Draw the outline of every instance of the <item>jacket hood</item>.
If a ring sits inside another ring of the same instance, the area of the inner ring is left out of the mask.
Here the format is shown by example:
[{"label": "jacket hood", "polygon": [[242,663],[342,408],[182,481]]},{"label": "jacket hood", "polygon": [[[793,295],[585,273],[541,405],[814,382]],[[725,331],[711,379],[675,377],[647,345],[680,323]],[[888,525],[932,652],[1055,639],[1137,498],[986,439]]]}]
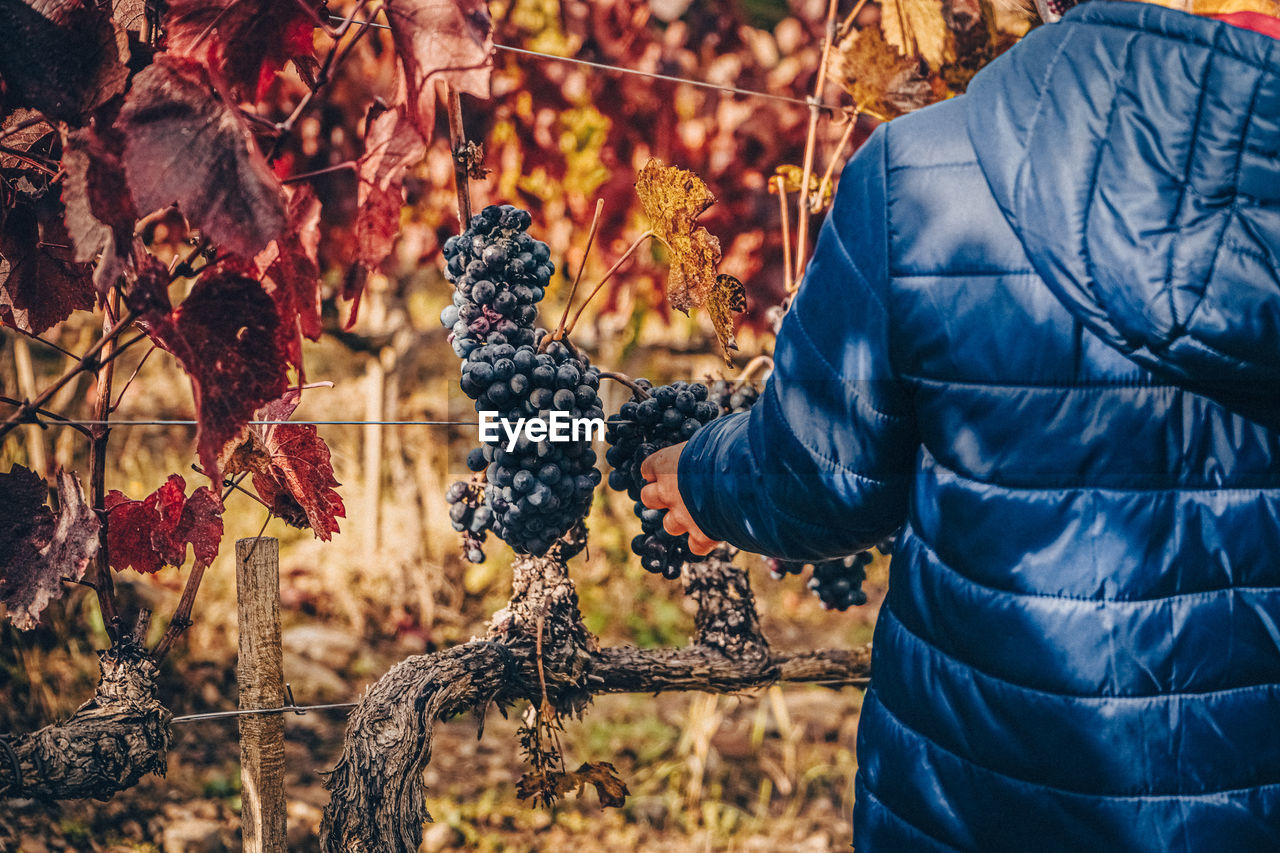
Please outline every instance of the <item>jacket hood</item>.
[{"label": "jacket hood", "polygon": [[1040,27],[974,78],[968,91],[968,130],[982,169],[1001,208],[1021,240],[1035,269],[1060,301],[1103,340],[1152,372],[1275,428],[1280,426],[1280,40],[1219,22],[1139,2],[1091,1],[1071,11],[1061,22]]}]

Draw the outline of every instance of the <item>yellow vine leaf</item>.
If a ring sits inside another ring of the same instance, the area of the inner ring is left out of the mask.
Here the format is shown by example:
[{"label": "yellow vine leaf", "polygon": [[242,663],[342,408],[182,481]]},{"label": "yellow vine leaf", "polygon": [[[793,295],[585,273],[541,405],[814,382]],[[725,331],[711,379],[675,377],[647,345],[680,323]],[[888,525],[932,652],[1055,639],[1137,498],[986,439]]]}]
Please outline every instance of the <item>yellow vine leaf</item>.
[{"label": "yellow vine leaf", "polygon": [[945,63],[955,61],[954,49],[944,17],[941,0],[887,0],[882,4],[880,24],[887,42],[897,48],[901,54],[921,57],[932,69],[937,70]]},{"label": "yellow vine leaf", "polygon": [[668,301],[672,307],[687,314],[691,308],[706,306],[711,314],[726,362],[731,364],[730,351],[735,349],[732,314],[742,310],[741,283],[738,282],[737,297],[732,287],[717,286],[717,268],[722,256],[719,240],[697,223],[697,217],[714,203],[715,199],[701,179],[690,171],[665,165],[656,159],[650,159],[640,171],[635,184],[638,198],[655,234],[667,245],[672,254],[667,289]]},{"label": "yellow vine leaf", "polygon": [[[783,187],[787,193],[795,193],[799,191],[803,177],[803,169],[799,166],[787,164],[776,167],[775,173],[782,181]],[[828,207],[833,197],[833,182],[829,179],[822,183],[820,208]],[[819,176],[811,172],[809,182],[809,192],[811,196],[819,192]],[[773,194],[777,194],[777,183],[771,180],[768,184],[768,191]]]}]

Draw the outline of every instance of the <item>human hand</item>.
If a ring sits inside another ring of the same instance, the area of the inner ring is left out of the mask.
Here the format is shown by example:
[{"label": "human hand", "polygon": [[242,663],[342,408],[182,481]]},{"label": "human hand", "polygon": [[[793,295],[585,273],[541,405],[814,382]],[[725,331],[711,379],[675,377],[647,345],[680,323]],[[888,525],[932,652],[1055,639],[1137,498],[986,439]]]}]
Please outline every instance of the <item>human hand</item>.
[{"label": "human hand", "polygon": [[706,555],[722,543],[708,538],[693,521],[680,493],[678,485],[678,462],[685,443],[681,443],[655,452],[643,460],[640,470],[641,476],[649,483],[641,490],[641,501],[649,509],[667,509],[663,522],[664,529],[674,537],[687,533],[689,550],[696,555]]}]

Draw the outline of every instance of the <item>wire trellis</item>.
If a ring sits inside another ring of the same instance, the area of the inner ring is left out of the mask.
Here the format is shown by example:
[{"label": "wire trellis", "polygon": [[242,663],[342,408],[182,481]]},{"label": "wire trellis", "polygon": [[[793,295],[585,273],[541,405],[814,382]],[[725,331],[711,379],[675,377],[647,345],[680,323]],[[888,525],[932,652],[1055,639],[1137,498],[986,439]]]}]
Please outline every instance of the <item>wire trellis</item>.
[{"label": "wire trellis", "polygon": [[[645,71],[638,69],[535,51],[494,42],[494,49],[550,61],[581,65],[606,71],[626,74],[714,90],[726,93],[780,101],[803,106],[816,106],[834,112],[842,111],[842,107],[825,103],[812,98],[805,99],[686,78],[662,73]],[[388,25],[367,21],[354,20],[351,24],[389,30],[393,29]],[[346,19],[330,14],[330,21],[342,22]]]}]

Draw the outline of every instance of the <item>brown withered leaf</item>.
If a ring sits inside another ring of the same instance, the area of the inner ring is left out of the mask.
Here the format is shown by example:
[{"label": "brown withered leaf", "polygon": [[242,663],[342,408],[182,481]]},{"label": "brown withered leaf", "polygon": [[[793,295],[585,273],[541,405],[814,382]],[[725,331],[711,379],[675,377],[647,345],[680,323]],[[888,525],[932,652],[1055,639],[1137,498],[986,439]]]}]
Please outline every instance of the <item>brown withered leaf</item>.
[{"label": "brown withered leaf", "polygon": [[407,84],[411,117],[422,136],[429,140],[433,135],[437,88],[447,84],[457,91],[488,99],[493,55],[492,23],[485,0],[386,0],[384,7]]},{"label": "brown withered leaf", "polygon": [[517,783],[516,794],[519,799],[537,798],[540,803],[552,804],[571,791],[576,791],[580,797],[586,785],[594,786],[602,807],[619,808],[623,806],[629,793],[627,786],[619,776],[615,767],[610,762],[585,762],[575,771],[565,772],[550,770],[530,770],[521,775]]},{"label": "brown withered leaf", "polygon": [[746,307],[745,289],[743,283],[734,276],[722,273],[717,275],[710,295],[707,300],[706,306],[717,335],[724,349],[726,361],[729,361],[728,352],[737,350],[734,326],[734,315],[745,311]]},{"label": "brown withered leaf", "polygon": [[610,808],[621,808],[630,792],[625,783],[619,776],[616,769],[610,762],[585,762],[575,771],[569,775],[577,785],[580,793],[582,788],[588,783],[595,788],[602,806]]},{"label": "brown withered leaf", "polygon": [[881,7],[880,26],[888,43],[896,47],[901,54],[921,58],[934,70],[955,59],[955,48],[943,14],[942,0],[886,0]]},{"label": "brown withered leaf", "polygon": [[131,196],[119,154],[124,142],[112,128],[98,129],[85,128],[65,133],[61,166],[65,174],[62,188],[62,199],[66,209],[65,223],[74,245],[74,260],[83,263],[98,260],[93,275],[94,284],[99,294],[105,297],[121,273],[131,266],[131,247],[134,228],[138,215]]},{"label": "brown withered leaf", "polygon": [[0,544],[0,595],[12,623],[22,631],[35,628],[44,609],[52,602],[61,598],[66,588],[63,579],[80,580],[99,547],[99,519],[85,501],[79,481],[67,471],[58,471],[59,510],[56,516],[44,503],[48,491],[42,478],[16,464],[8,474],[0,474]]},{"label": "brown withered leaf", "polygon": [[283,187],[271,171],[244,119],[206,68],[191,59],[161,54],[154,63],[136,76],[116,126],[125,139],[123,159],[130,189],[140,211],[149,212],[177,204],[181,211],[222,249],[250,259],[286,230],[287,220]]},{"label": "brown withered leaf", "polygon": [[129,54],[126,34],[112,24],[108,6],[88,0],[6,0],[0,3],[0,77],[4,82],[6,108],[28,106],[38,110],[48,118],[79,125],[90,111],[124,91],[128,75]]},{"label": "brown withered leaf", "polygon": [[[715,199],[701,179],[690,171],[665,165],[652,157],[639,172],[635,184],[636,192],[654,233],[666,244],[672,253],[666,291],[669,304],[675,309],[687,314],[691,308],[704,306],[713,292],[717,266],[722,256],[719,240],[697,223],[697,217],[714,203]],[[728,342],[721,336],[721,342],[728,360]]]},{"label": "brown withered leaf", "polygon": [[927,78],[921,73],[918,59],[899,54],[876,26],[849,34],[838,46],[832,60],[832,73],[838,83],[852,96],[857,110],[885,121],[945,98],[948,90],[938,77]]},{"label": "brown withered leaf", "polygon": [[402,107],[382,112],[370,122],[365,143],[366,149],[358,164],[358,209],[355,230],[357,244],[356,259],[367,269],[375,268],[390,253],[399,230],[401,209],[404,203],[403,182],[406,171],[425,156],[426,148],[422,137]]}]

